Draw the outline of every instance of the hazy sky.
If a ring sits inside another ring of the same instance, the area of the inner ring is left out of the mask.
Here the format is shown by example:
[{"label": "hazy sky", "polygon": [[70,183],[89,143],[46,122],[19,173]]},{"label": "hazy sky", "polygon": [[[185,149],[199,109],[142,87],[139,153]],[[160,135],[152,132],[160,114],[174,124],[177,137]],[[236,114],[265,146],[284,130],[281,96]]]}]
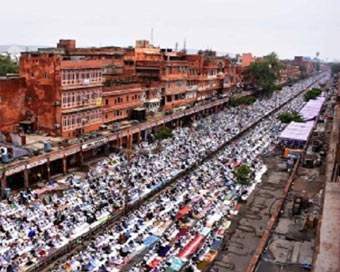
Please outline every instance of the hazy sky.
[{"label": "hazy sky", "polygon": [[59,38],[69,38],[76,39],[78,46],[101,46],[114,45],[121,46],[134,45],[135,39],[150,39],[151,27],[154,31],[154,44],[163,47],[175,47],[176,40],[182,49],[185,36],[187,40],[187,48],[196,49],[202,49],[211,48],[218,51],[237,53],[250,52],[258,56],[274,51],[278,53],[281,58],[291,58],[295,55],[315,56],[315,52],[320,51],[320,58],[331,60],[340,58],[340,0],[180,0],[165,1],[161,0],[59,0],[55,1],[45,0],[5,0],[0,6],[0,44],[18,44],[55,46]]}]

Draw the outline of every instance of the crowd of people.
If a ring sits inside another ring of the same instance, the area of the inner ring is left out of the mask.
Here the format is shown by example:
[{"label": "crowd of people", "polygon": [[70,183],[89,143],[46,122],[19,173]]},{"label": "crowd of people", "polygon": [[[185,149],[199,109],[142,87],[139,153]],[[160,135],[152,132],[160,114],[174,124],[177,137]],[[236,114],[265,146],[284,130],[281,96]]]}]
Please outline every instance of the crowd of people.
[{"label": "crowd of people", "polygon": [[[175,128],[173,137],[159,142],[148,143],[144,142],[134,147],[132,158],[127,158],[124,153],[113,154],[103,160],[82,179],[72,175],[63,180],[66,190],[41,198],[33,191],[29,190],[16,196],[12,196],[0,204],[0,271],[17,271],[24,270],[100,224],[127,203],[134,203],[173,178],[179,173],[206,156],[227,141],[252,124],[311,84],[313,79],[309,79],[286,88],[269,99],[258,101],[244,109],[236,108],[228,108],[220,112],[197,121],[197,126]],[[203,164],[183,180],[170,187],[155,200],[144,205],[121,220],[113,227],[106,230],[91,242],[87,249],[74,256],[56,270],[61,271],[114,271],[127,268],[133,271],[157,269],[163,270],[174,262],[174,258],[179,255],[188,243],[199,235],[204,242],[203,248],[190,259],[193,269],[207,252],[216,239],[215,234],[225,222],[227,216],[232,213],[239,197],[249,194],[261,177],[265,170],[265,166],[258,157],[271,144],[276,144],[276,137],[282,128],[282,124],[274,117],[267,117],[236,142],[229,145],[217,156]],[[249,165],[254,174],[253,182],[246,187],[236,183],[233,170],[240,164]],[[284,111],[298,109],[304,104],[301,95],[285,106]],[[325,74],[318,78],[328,79]]]}]

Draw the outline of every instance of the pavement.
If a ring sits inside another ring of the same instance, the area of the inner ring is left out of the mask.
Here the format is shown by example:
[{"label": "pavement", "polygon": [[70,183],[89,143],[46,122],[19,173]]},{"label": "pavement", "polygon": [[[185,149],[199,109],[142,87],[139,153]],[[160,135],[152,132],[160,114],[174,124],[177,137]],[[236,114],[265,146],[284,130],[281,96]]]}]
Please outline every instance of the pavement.
[{"label": "pavement", "polygon": [[[278,222],[275,226],[265,250],[261,256],[259,263],[255,271],[260,272],[292,272],[307,271],[300,266],[303,264],[311,264],[313,259],[314,244],[316,237],[316,223],[319,216],[325,177],[325,166],[324,162],[321,166],[312,168],[299,167],[295,176],[291,187],[283,206]],[[247,271],[248,266],[271,216],[274,212],[282,195],[285,186],[289,177],[289,173],[285,171],[285,162],[282,157],[282,151],[276,150],[272,157],[264,159],[268,169],[267,173],[263,177],[263,181],[256,186],[255,190],[249,198],[247,202],[241,206],[239,213],[232,219],[232,223],[225,247],[219,255],[214,263],[213,268],[217,268],[220,271],[226,272],[230,271],[241,272]],[[301,197],[303,201],[301,210],[299,214],[293,214],[293,209],[294,201],[297,197]],[[315,218],[311,227],[307,223],[307,217]],[[317,157],[318,154],[314,153],[310,147],[307,155]]]},{"label": "pavement", "polygon": [[[314,247],[317,236],[317,221],[320,216],[322,197],[322,193],[325,181],[325,162],[320,165],[312,168],[307,168],[300,164],[287,197],[277,224],[272,233],[266,248],[262,255],[255,272],[273,272],[277,271],[284,272],[300,272],[307,270],[301,266],[306,264],[311,265],[313,261],[314,253]],[[316,158],[320,152],[313,152],[311,146],[314,140],[321,140],[317,136],[313,136],[310,142],[307,153],[309,157],[312,156]],[[301,198],[302,202],[298,212],[293,211],[296,198]],[[324,127],[324,124],[320,123],[317,127]]]},{"label": "pavement", "polygon": [[215,261],[213,267],[219,269],[218,271],[231,271],[242,272],[246,271],[253,254],[259,243],[265,228],[281,196],[289,176],[284,170],[285,165],[280,157],[281,152],[277,151],[274,157],[264,159],[268,168],[267,172],[263,177],[263,181],[257,185],[254,191],[248,199],[246,203],[242,205],[237,216],[232,219],[232,224],[227,242],[224,248]]}]

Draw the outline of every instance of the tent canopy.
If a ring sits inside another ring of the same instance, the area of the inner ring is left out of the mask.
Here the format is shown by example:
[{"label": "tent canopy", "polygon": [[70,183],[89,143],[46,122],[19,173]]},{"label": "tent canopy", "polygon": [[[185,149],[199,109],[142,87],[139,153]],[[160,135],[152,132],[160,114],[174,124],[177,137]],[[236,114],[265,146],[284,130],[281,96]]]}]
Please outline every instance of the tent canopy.
[{"label": "tent canopy", "polygon": [[319,114],[323,104],[325,100],[325,97],[318,97],[315,99],[309,100],[303,108],[301,109],[300,114],[306,121],[314,119]]},{"label": "tent canopy", "polygon": [[282,140],[288,140],[303,141],[307,141],[308,137],[312,131],[314,122],[310,121],[305,123],[291,122],[281,133],[279,137]]}]

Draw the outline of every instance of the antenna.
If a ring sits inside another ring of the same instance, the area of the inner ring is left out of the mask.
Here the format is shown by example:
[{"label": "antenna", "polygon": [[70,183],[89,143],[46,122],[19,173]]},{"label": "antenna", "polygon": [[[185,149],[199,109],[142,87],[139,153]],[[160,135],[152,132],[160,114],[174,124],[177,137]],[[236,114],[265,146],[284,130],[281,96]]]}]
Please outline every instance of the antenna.
[{"label": "antenna", "polygon": [[183,48],[183,52],[186,52],[186,36],[184,39]]},{"label": "antenna", "polygon": [[153,28],[151,28],[151,38],[150,36],[151,40],[150,38],[151,45],[153,45]]},{"label": "antenna", "polygon": [[176,42],[175,47],[175,52],[177,52],[178,48],[178,42]]}]

